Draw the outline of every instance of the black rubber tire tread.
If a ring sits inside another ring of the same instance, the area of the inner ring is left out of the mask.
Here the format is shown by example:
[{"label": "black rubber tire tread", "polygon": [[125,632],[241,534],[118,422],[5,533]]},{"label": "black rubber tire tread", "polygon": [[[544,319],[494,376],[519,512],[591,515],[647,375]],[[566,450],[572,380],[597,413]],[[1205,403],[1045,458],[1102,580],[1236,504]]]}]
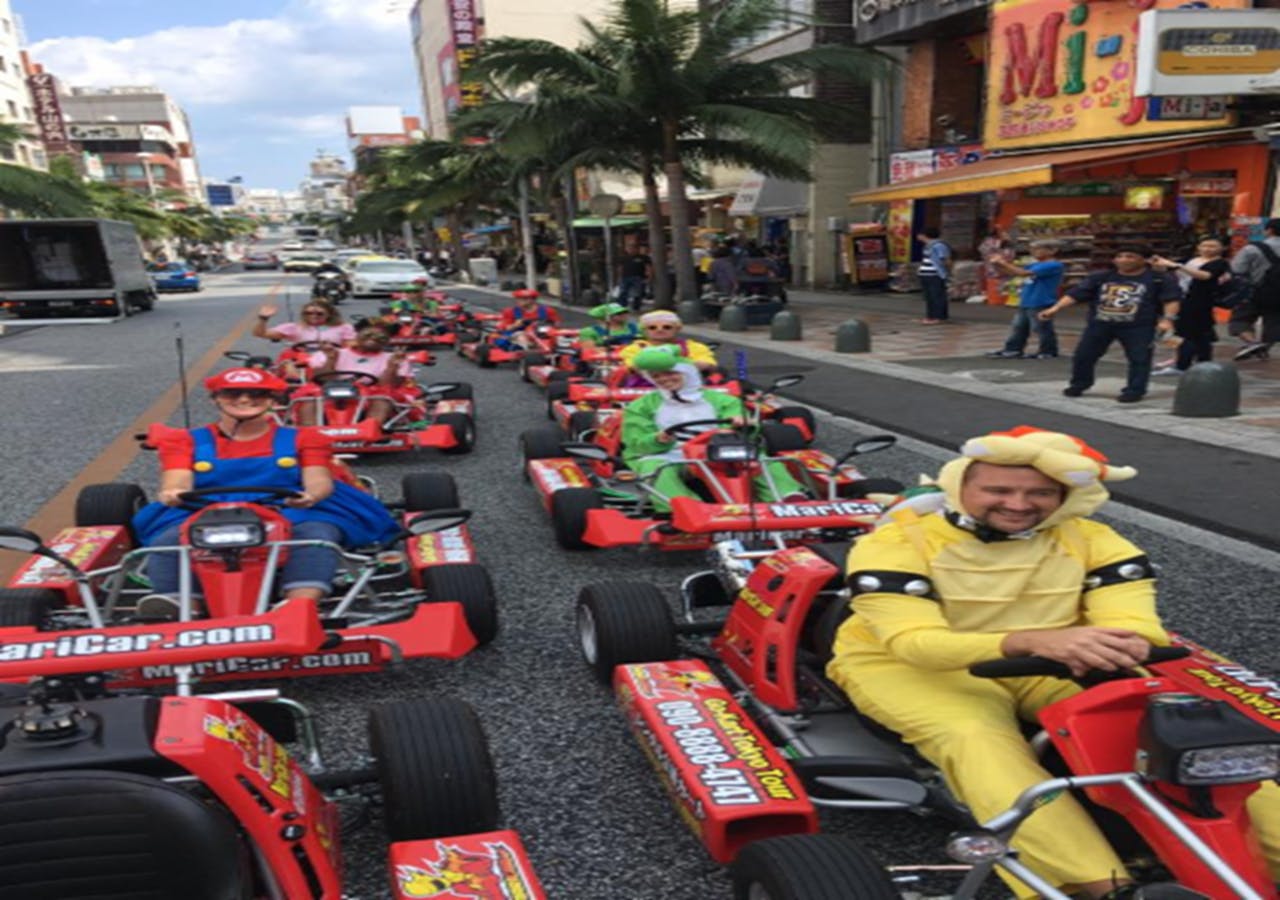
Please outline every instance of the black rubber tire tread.
[{"label": "black rubber tire tread", "polygon": [[478,342],[482,338],[478,332],[462,331],[456,332],[455,351],[458,355],[462,354],[464,345]]},{"label": "black rubber tire tread", "polygon": [[812,436],[816,438],[818,432],[816,419],[813,413],[809,408],[801,406],[786,406],[777,409],[771,419],[780,423],[785,419],[798,419],[802,420]]},{"label": "black rubber tire tread", "polygon": [[121,525],[128,527],[131,538],[135,538],[131,525],[134,514],[147,503],[146,495],[140,486],[132,483],[114,483],[88,484],[78,493],[75,505],[74,516],[75,525],[79,527],[92,526]]},{"label": "black rubber tire tread", "polygon": [[558,381],[550,380],[546,387],[546,410],[548,418],[554,421],[555,417],[553,409],[553,402],[565,400],[568,396],[569,392],[569,386],[567,382],[563,380]]},{"label": "black rubber tire tread", "polygon": [[784,451],[792,451],[805,449],[808,445],[801,431],[794,426],[778,422],[766,421],[760,424],[760,431],[767,453],[772,456]]},{"label": "black rubber tire tread", "polygon": [[472,385],[464,382],[459,384],[452,389],[440,395],[440,399],[451,400],[474,400],[474,389]]},{"label": "black rubber tire tread", "polygon": [[846,838],[833,835],[816,834],[780,836],[752,842],[741,851],[731,867],[735,900],[747,900],[752,884],[758,884],[765,888],[771,900],[899,900],[901,896],[882,866],[857,844]]},{"label": "black rubber tire tread", "polygon": [[441,509],[456,509],[461,507],[456,481],[451,474],[443,472],[420,472],[404,475],[401,481],[404,508],[406,512],[423,512]]},{"label": "black rubber tire tread", "polygon": [[491,577],[483,565],[476,563],[456,563],[432,566],[422,571],[423,585],[429,601],[452,601],[461,604],[469,628],[479,645],[487,645],[497,636],[499,627],[497,602]]},{"label": "black rubber tire tread", "polygon": [[583,586],[578,595],[578,616],[584,608],[591,615],[595,625],[597,660],[586,660],[601,683],[610,684],[616,665],[627,663],[659,662],[678,658],[679,653],[674,620],[662,591],[652,584],[643,582],[607,582]]},{"label": "black rubber tire tread", "polygon": [[487,344],[483,344],[477,348],[475,359],[480,368],[495,368],[495,363],[490,359],[491,351],[491,347]]},{"label": "black rubber tire tread", "polygon": [[51,589],[29,588],[0,588],[0,627],[42,626],[52,609],[66,605],[64,596],[59,592]]},{"label": "black rubber tire tread", "polygon": [[603,502],[595,488],[587,487],[562,488],[551,495],[551,514],[553,529],[559,546],[568,550],[591,550],[596,548],[584,541],[583,537],[586,527],[586,515],[589,510],[605,508]]},{"label": "black rubber tire tread", "polygon": [[370,713],[368,724],[369,738],[383,798],[384,823],[390,842],[416,840],[490,831],[498,827],[499,813],[495,773],[486,738],[475,712],[463,701],[451,698],[423,698],[378,705]]},{"label": "black rubber tire tread", "polygon": [[459,443],[453,447],[443,448],[441,452],[451,455],[457,455],[469,453],[474,449],[476,437],[475,423],[472,417],[463,413],[444,413],[435,417],[434,423],[448,425]]},{"label": "black rubber tire tread", "polygon": [[530,460],[554,458],[559,458],[565,456],[562,446],[565,440],[564,434],[557,428],[548,426],[540,428],[530,429],[521,433],[519,440],[523,461],[527,464]]},{"label": "black rubber tire tread", "polygon": [[596,412],[589,410],[580,410],[571,414],[569,421],[569,432],[572,440],[580,440],[583,433],[596,428]]},{"label": "black rubber tire tread", "polygon": [[886,478],[869,478],[854,482],[846,486],[841,487],[840,493],[842,497],[854,499],[864,498],[869,494],[877,493],[882,494],[900,494],[906,489],[904,484],[896,479]]},{"label": "black rubber tire tread", "polygon": [[523,355],[518,366],[520,376],[523,381],[530,382],[528,371],[529,367],[547,365],[549,361],[545,354],[533,351],[529,351]]},{"label": "black rubber tire tread", "polygon": [[548,385],[559,382],[567,382],[573,375],[573,373],[562,369],[557,369],[549,374],[548,379]]}]

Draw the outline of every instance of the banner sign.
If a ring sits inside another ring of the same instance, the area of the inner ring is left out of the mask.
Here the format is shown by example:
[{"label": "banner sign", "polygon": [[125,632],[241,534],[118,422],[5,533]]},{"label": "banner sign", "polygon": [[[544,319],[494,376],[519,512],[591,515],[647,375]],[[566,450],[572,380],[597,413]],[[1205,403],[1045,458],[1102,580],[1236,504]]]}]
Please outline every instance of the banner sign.
[{"label": "banner sign", "polygon": [[474,0],[449,0],[450,18],[460,91],[460,103],[463,108],[479,106],[484,100],[483,83],[468,80],[467,73],[476,59],[480,28],[475,12]]},{"label": "banner sign", "polygon": [[34,112],[46,150],[50,155],[68,152],[70,148],[70,141],[68,137],[57,94],[54,78],[50,73],[38,73],[28,77],[28,85],[34,104]]},{"label": "banner sign", "polygon": [[1280,9],[1150,9],[1139,16],[1136,86],[1138,95],[1175,96],[1180,97],[1248,93],[1280,83]]}]

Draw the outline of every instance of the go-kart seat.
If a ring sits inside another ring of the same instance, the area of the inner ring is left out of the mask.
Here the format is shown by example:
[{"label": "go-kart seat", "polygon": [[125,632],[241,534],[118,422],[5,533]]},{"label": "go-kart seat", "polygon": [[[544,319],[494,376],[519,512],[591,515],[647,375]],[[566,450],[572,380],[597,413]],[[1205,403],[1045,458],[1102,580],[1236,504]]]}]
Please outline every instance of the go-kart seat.
[{"label": "go-kart seat", "polygon": [[853,541],[838,541],[807,545],[807,549],[818,555],[837,569],[837,573],[825,588],[830,590],[842,587],[848,555],[853,545]]},{"label": "go-kart seat", "polygon": [[[849,605],[843,598],[820,595],[815,600],[801,637],[801,647],[813,654],[819,664],[823,666],[830,660],[835,636],[840,626],[851,613]],[[823,589],[825,593],[843,588],[847,558],[853,541],[808,544],[807,548],[835,567],[836,571]]]},{"label": "go-kart seat", "polygon": [[0,778],[0,897],[12,900],[246,900],[254,895],[248,854],[229,813],[161,780],[122,772],[84,769],[11,775]]}]

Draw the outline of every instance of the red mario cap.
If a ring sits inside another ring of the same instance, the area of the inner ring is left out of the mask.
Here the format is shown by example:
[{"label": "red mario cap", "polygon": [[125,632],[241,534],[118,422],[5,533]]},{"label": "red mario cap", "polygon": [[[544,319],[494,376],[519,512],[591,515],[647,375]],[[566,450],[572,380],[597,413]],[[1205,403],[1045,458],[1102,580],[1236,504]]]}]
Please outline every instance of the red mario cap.
[{"label": "red mario cap", "polygon": [[288,388],[287,382],[263,369],[239,367],[226,370],[206,378],[204,382],[205,388],[211,392],[229,389],[266,390],[276,392],[285,392]]},{"label": "red mario cap", "polygon": [[537,290],[525,288],[516,290],[513,292],[512,296],[517,299],[536,298],[540,295]]}]

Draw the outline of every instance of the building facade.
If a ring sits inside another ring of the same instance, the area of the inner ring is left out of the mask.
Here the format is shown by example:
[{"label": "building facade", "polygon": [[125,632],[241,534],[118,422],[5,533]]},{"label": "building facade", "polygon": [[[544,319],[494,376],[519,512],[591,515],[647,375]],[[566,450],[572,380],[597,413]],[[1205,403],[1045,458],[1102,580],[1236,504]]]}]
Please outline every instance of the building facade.
[{"label": "building facade", "polygon": [[42,170],[47,169],[47,160],[33,99],[30,93],[19,25],[9,0],[0,0],[0,121],[22,127],[31,135],[31,139],[19,141],[11,147],[0,148],[0,160]]}]

